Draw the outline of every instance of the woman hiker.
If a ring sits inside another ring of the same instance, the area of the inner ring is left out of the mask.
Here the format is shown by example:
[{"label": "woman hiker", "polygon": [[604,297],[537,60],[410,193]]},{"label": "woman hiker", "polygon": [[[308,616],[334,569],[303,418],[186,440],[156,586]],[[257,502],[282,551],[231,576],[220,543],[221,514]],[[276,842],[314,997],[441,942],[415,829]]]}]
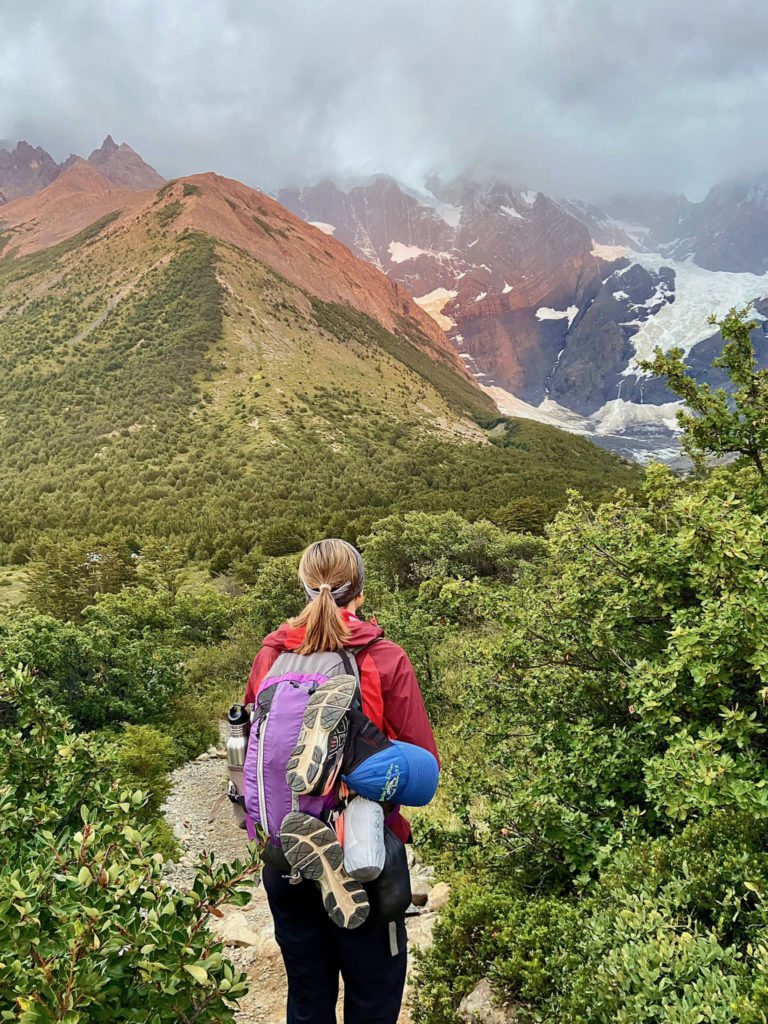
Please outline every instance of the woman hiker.
[{"label": "woman hiker", "polygon": [[[379,626],[356,617],[364,598],[364,566],[358,550],[340,539],[327,539],[311,544],[302,555],[298,576],[309,601],[301,614],[268,635],[255,659],[246,691],[245,704],[253,704],[276,659],[288,651],[305,656],[334,650],[344,657],[354,654],[359,679],[363,721],[369,720],[394,755],[409,750],[422,757],[410,761],[412,780],[407,784],[408,760],[404,762],[406,783],[394,787],[395,798],[407,803],[409,794],[424,791],[436,746],[412,665],[403,649],[385,638]],[[395,1024],[401,1007],[407,963],[405,916],[392,924],[371,913],[358,926],[339,927],[328,914],[328,898],[341,902],[346,894],[337,887],[324,902],[321,887],[265,859],[262,878],[275,924],[275,936],[283,956],[288,982],[287,1024],[335,1024],[340,975],[344,982],[344,1024]],[[342,770],[339,753],[334,759],[334,735],[322,735],[324,764],[317,767],[323,772]],[[386,820],[390,829],[402,842],[410,841],[410,827],[395,806]],[[313,842],[331,844],[328,838],[294,837],[307,851]],[[326,878],[318,878],[325,894],[334,882],[327,864],[322,864]],[[297,774],[314,772],[309,758]],[[303,818],[315,825],[307,815],[290,814],[285,821]],[[318,835],[328,827],[316,821]],[[342,909],[334,903],[337,920]],[[321,729],[319,714],[314,730]],[[347,738],[344,731],[337,747]],[[330,724],[341,732],[335,719]]]}]

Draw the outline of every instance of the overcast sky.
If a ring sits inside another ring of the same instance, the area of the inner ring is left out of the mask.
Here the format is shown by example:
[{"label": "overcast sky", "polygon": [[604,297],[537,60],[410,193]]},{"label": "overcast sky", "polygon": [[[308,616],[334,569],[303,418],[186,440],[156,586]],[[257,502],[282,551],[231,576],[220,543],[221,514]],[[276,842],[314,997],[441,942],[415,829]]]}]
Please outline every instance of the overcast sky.
[{"label": "overcast sky", "polygon": [[755,0],[490,0],[477,5],[457,0],[185,0],[9,0],[0,6],[0,138],[41,144],[60,160],[73,151],[86,156],[107,133],[132,145],[165,176],[211,170],[269,189],[330,174],[350,176],[386,171],[414,185],[433,169],[447,177],[464,170],[561,195],[595,197],[630,189],[683,191],[697,199],[719,178],[768,170],[768,4]]}]

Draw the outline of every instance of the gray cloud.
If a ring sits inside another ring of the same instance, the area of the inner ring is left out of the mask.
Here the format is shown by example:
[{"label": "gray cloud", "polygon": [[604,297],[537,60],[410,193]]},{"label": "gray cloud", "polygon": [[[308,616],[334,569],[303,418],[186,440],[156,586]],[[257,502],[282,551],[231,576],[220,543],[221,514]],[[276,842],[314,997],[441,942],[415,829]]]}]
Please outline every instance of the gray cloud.
[{"label": "gray cloud", "polygon": [[166,176],[212,169],[265,188],[315,179],[324,174],[356,175],[384,171],[414,183],[434,169],[446,176],[466,170],[559,194],[592,196],[631,189],[686,191],[696,197],[719,178],[768,170],[768,136],[761,130],[768,92],[768,7],[749,0],[654,0],[489,0],[475,6],[456,0],[217,0],[205,2],[137,0],[32,0],[0,8],[0,137],[40,143],[60,159],[73,150],[86,155],[108,133],[131,144]]}]

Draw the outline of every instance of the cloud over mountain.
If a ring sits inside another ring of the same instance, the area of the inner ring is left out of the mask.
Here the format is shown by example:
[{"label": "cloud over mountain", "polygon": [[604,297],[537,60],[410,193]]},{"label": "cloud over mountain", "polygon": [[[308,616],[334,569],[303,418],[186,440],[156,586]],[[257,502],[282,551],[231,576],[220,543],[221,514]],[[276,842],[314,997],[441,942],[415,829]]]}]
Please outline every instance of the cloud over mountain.
[{"label": "cloud over mountain", "polygon": [[693,8],[687,0],[647,0],[633,4],[570,0],[490,0],[478,6],[451,0],[335,0],[331,3],[266,0],[253,6],[222,0],[195,6],[172,0],[160,5],[143,0],[128,5],[32,0],[24,5],[4,5],[0,17],[0,136],[42,144],[62,160],[72,148],[87,153],[92,139],[110,132],[128,140],[166,176],[211,168],[269,188],[322,175],[386,171],[413,181],[431,169],[499,176],[555,193],[584,195],[647,187],[699,192],[718,178],[768,167],[768,140],[757,131],[768,95],[768,69],[764,58],[768,8],[745,0],[702,0]]}]

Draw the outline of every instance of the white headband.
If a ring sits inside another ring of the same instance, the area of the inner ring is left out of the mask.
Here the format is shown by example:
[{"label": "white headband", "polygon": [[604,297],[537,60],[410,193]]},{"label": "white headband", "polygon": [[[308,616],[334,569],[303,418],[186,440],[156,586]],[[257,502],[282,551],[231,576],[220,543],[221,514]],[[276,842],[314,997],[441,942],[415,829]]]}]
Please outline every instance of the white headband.
[{"label": "white headband", "polygon": [[323,589],[328,589],[337,605],[344,606],[364,590],[365,574],[362,557],[355,547],[348,542],[342,541],[351,551],[354,555],[358,571],[358,584],[353,589],[351,580],[335,588],[327,583],[323,583],[316,589],[309,587],[303,580],[301,581],[308,599],[312,600],[318,597]]}]

